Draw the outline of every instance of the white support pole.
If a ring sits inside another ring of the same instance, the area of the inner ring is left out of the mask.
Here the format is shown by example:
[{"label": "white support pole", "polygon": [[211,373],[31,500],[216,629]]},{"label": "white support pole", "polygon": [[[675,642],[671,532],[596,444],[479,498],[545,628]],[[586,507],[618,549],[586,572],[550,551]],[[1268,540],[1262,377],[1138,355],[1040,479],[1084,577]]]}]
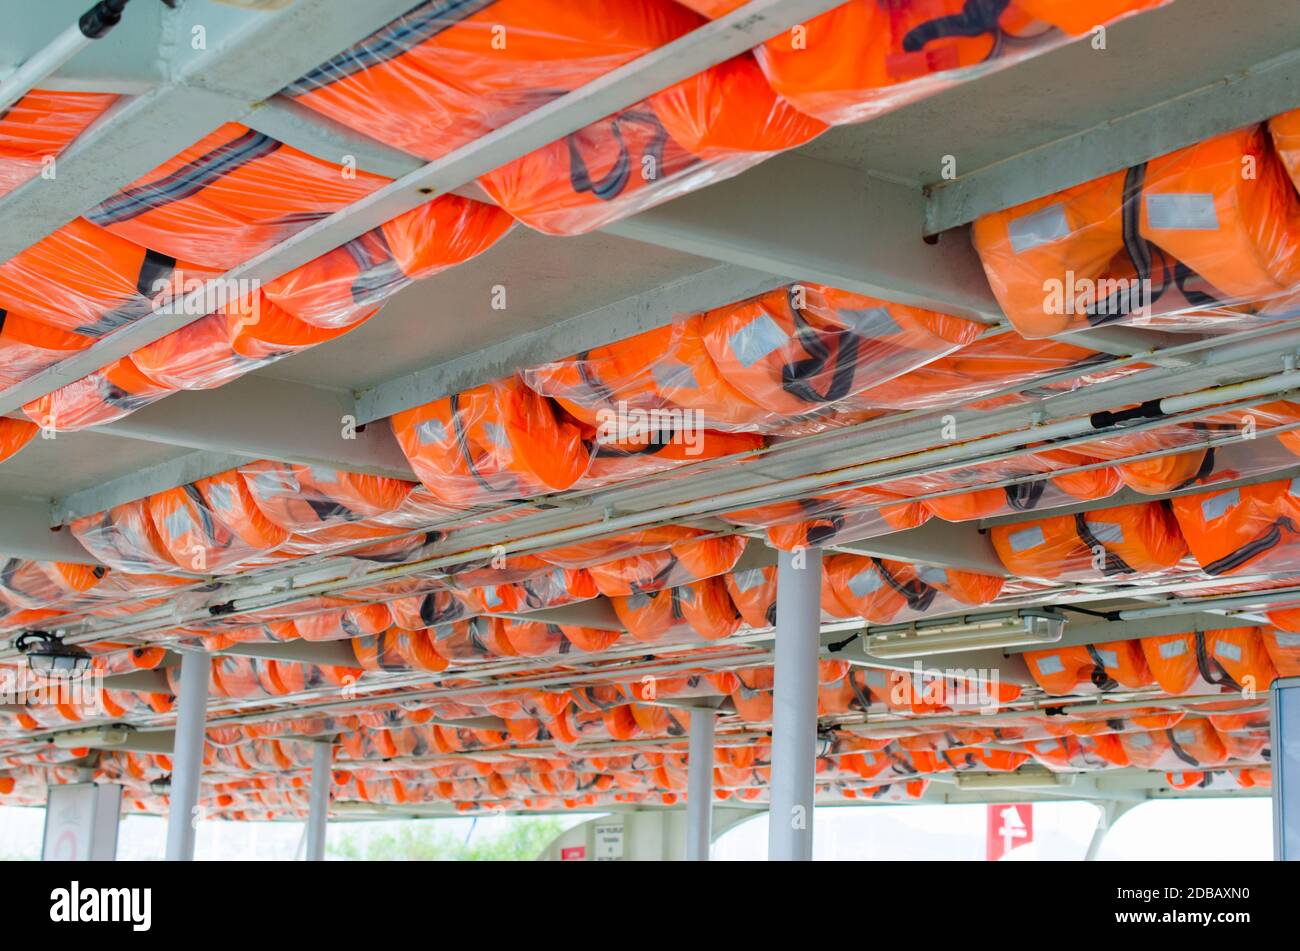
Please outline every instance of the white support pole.
[{"label": "white support pole", "polygon": [[822,559],[819,548],[802,551],[778,553],[778,566],[772,744],[769,826],[769,860],[806,861],[812,859],[817,726],[818,672]]},{"label": "white support pole", "polygon": [[688,789],[686,813],[687,822],[685,855],[686,861],[709,861],[711,847],[714,754],[716,713],[713,709],[698,707],[691,709],[688,756]]},{"label": "white support pole", "polygon": [[333,744],[322,742],[317,744],[313,754],[308,817],[307,824],[306,861],[322,861],[324,857],[328,811],[332,778]]},{"label": "white support pole", "polygon": [[1276,861],[1300,861],[1300,677],[1276,680],[1271,686],[1271,732],[1270,743],[1272,766],[1272,782],[1274,857]]},{"label": "white support pole", "polygon": [[177,698],[178,712],[173,752],[166,848],[166,859],[170,861],[193,861],[197,820],[196,813],[201,777],[211,658],[203,651],[187,650],[182,653],[179,694]]}]

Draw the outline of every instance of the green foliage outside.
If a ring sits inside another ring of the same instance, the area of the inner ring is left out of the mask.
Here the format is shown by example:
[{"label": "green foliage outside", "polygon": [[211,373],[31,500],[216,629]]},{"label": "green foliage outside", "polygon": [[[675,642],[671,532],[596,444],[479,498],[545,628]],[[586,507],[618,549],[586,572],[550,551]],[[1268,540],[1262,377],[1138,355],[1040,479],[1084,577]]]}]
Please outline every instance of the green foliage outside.
[{"label": "green foliage outside", "polygon": [[532,861],[566,828],[557,817],[522,817],[513,820],[505,831],[495,834],[473,834],[467,846],[463,838],[440,829],[437,821],[409,821],[397,826],[396,830],[367,835],[337,826],[331,828],[327,846],[327,856],[332,859],[353,860]]}]

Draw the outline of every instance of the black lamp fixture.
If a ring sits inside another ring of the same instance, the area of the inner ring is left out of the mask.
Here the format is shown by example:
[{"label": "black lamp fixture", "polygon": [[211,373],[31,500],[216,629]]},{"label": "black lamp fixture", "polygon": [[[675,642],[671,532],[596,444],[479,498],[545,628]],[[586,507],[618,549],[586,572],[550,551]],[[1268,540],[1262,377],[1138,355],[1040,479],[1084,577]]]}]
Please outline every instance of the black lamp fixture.
[{"label": "black lamp fixture", "polygon": [[91,654],[79,646],[64,644],[61,636],[49,632],[36,630],[23,633],[14,640],[13,646],[27,658],[30,669],[44,674],[69,675],[90,669],[92,662]]}]

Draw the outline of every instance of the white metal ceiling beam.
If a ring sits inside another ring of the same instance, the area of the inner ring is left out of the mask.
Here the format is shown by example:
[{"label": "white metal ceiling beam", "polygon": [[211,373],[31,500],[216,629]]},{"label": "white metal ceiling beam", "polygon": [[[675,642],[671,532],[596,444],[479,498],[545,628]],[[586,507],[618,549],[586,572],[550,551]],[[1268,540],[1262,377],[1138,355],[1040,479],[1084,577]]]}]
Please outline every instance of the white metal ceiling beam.
[{"label": "white metal ceiling beam", "polygon": [[52,529],[46,506],[38,501],[23,499],[0,499],[0,557],[20,558],[42,561],[59,561],[76,564],[96,564],[97,560],[86,551],[67,529],[56,531]]},{"label": "white metal ceiling beam", "polygon": [[249,376],[233,381],[215,392],[180,392],[113,423],[96,428],[101,432],[217,453],[336,468],[412,480],[413,474],[387,423],[356,429],[355,409],[351,394],[258,376]]}]

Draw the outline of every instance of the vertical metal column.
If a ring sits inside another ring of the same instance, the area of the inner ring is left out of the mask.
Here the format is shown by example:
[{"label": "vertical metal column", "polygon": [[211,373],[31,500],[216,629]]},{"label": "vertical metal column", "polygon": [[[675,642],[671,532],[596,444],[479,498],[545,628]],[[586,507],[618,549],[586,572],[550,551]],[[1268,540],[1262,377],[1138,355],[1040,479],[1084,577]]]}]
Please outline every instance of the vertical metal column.
[{"label": "vertical metal column", "polygon": [[324,857],[327,821],[332,774],[333,743],[320,742],[316,746],[313,755],[307,828],[306,861],[322,861]]},{"label": "vertical metal column", "polygon": [[687,861],[708,861],[710,856],[712,825],[713,778],[716,712],[711,708],[691,708],[688,757],[688,789],[686,813],[686,836],[685,857]]},{"label": "vertical metal column", "polygon": [[206,652],[187,650],[182,652],[178,714],[172,758],[173,768],[171,778],[166,849],[166,859],[170,861],[192,861],[194,853],[196,816],[201,776],[210,670],[210,657]]},{"label": "vertical metal column", "polygon": [[1276,680],[1271,687],[1271,732],[1270,743],[1272,766],[1272,785],[1274,848],[1274,859],[1280,861],[1300,861],[1300,677]]},{"label": "vertical metal column", "polygon": [[822,563],[820,548],[797,552],[779,552],[778,560],[777,602],[769,827],[769,860],[811,860],[813,843],[813,810],[817,731],[818,662],[820,645],[820,598]]}]

